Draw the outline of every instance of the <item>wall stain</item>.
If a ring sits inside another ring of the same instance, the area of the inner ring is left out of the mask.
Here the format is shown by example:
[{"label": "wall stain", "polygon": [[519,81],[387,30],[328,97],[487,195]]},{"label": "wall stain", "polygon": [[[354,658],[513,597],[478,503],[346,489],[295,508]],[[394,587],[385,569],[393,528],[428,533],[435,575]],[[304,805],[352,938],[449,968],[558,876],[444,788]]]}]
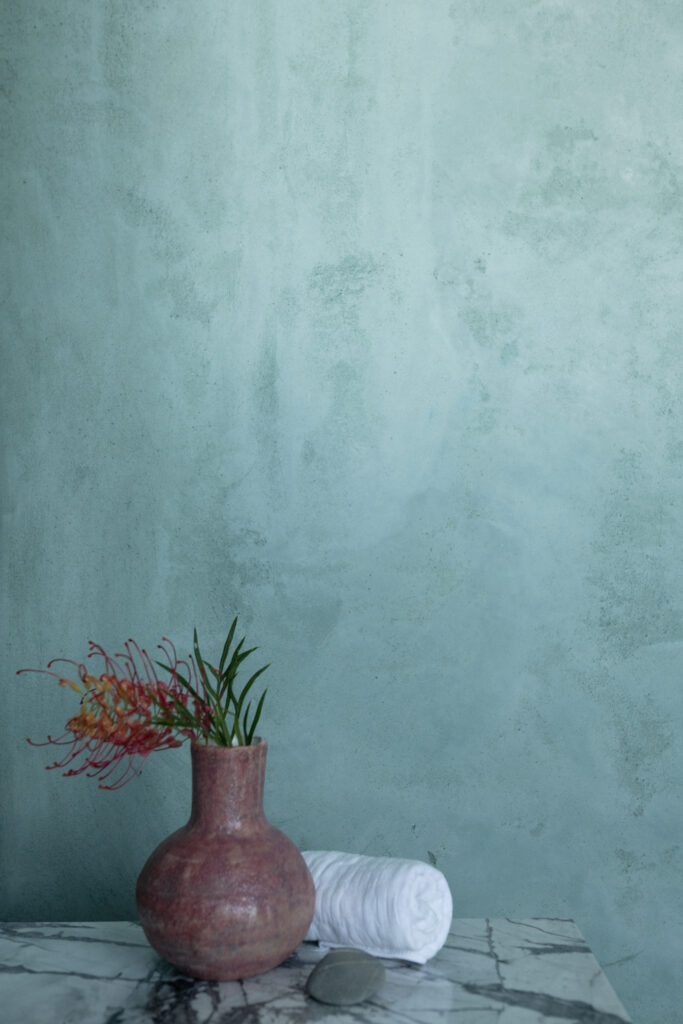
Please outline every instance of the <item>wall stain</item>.
[{"label": "wall stain", "polygon": [[281,501],[283,483],[280,426],[280,374],[277,343],[274,331],[268,327],[263,341],[254,376],[252,393],[254,433],[258,441],[272,494]]},{"label": "wall stain", "polygon": [[339,262],[332,264],[317,264],[311,273],[309,281],[311,291],[318,294],[325,305],[342,304],[352,302],[372,285],[380,272],[380,268],[372,256],[365,254],[359,255],[347,255]]},{"label": "wall stain", "polygon": [[597,627],[598,639],[604,650],[610,648],[626,658],[642,645],[674,641],[683,636],[683,620],[671,589],[670,559],[667,542],[674,526],[675,504],[668,501],[660,482],[652,479],[640,452],[623,449],[615,461],[613,468],[614,483],[605,503],[597,535],[592,545],[596,558],[587,578],[598,593],[597,618],[588,623],[591,629]]},{"label": "wall stain", "polygon": [[[515,361],[519,353],[519,342],[524,330],[524,311],[518,304],[496,295],[487,277],[487,254],[481,254],[462,268],[452,261],[445,259],[432,269],[432,276],[439,285],[453,294],[456,314],[471,339],[481,348],[498,352],[501,363],[506,366]],[[457,347],[462,345],[461,332],[457,332]]]},{"label": "wall stain", "polygon": [[657,789],[651,774],[653,768],[675,741],[675,732],[669,716],[659,709],[652,698],[647,694],[644,700],[628,700],[623,698],[614,710],[614,720],[617,733],[620,778],[623,784],[632,794],[635,799],[632,815],[636,817],[642,816],[646,805],[656,795]]},{"label": "wall stain", "polygon": [[[237,273],[242,257],[240,251],[226,252],[221,258],[221,268],[214,267],[209,275],[208,289],[210,297],[203,297],[199,292],[198,279],[206,279],[205,269],[186,265],[193,260],[191,236],[167,203],[152,199],[134,187],[116,189],[114,194],[125,221],[144,234],[152,255],[160,266],[147,285],[149,295],[164,297],[171,302],[171,317],[208,325],[222,299],[234,297]],[[220,279],[220,288],[209,287],[214,279]]]}]

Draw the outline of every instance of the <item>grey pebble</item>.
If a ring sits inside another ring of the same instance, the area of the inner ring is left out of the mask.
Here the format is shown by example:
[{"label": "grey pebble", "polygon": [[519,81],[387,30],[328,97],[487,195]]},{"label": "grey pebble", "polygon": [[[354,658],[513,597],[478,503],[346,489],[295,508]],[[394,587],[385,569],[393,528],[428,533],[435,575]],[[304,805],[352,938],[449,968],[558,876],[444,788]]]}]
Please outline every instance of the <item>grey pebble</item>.
[{"label": "grey pebble", "polygon": [[379,959],[361,950],[350,948],[341,948],[330,951],[315,967],[308,978],[305,988],[306,993],[320,1002],[336,1005],[347,1005],[361,1002],[373,995],[383,984],[385,977],[385,968]]}]

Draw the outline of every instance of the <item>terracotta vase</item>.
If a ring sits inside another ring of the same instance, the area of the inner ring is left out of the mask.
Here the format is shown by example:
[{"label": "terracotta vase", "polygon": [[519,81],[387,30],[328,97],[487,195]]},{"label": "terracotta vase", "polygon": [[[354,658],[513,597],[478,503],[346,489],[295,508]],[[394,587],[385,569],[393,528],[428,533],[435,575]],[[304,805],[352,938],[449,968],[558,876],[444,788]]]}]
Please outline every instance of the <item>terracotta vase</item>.
[{"label": "terracotta vase", "polygon": [[192,744],[192,807],[189,822],[161,843],[146,862],[138,879],[136,897],[140,923],[154,951],[184,973],[197,978],[223,981],[239,979],[262,973],[282,962],[304,938],[313,916],[315,899],[314,883],[298,848],[281,832],[269,824],[262,810],[267,744],[259,739],[249,747],[224,747]]}]

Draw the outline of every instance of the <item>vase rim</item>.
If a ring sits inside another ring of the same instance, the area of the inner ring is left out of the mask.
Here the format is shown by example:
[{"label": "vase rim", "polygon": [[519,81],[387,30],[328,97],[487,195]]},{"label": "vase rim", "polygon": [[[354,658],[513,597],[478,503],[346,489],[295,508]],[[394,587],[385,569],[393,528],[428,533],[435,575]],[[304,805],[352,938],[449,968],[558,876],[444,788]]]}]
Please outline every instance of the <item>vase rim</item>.
[{"label": "vase rim", "polygon": [[191,750],[208,750],[233,751],[254,749],[263,746],[267,746],[267,741],[263,738],[259,736],[255,736],[251,744],[247,745],[226,746],[209,741],[207,742],[199,741],[195,738],[191,738]]}]

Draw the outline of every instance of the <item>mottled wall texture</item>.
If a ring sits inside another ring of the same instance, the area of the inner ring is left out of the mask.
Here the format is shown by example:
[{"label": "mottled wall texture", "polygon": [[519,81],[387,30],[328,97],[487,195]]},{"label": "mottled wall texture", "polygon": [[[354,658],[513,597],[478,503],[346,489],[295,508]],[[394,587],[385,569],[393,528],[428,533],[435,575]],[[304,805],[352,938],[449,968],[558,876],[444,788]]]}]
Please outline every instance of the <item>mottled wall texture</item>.
[{"label": "mottled wall texture", "polygon": [[677,1022],[683,1002],[683,524],[682,289],[683,187],[683,6],[675,0],[147,0],[4,0],[2,37],[3,271],[3,621],[6,626],[2,717],[2,918],[116,918],[134,914],[134,881],[149,851],[188,814],[188,750],[155,754],[139,778],[115,794],[44,769],[52,754],[24,741],[60,732],[75,698],[46,678],[13,674],[59,655],[83,659],[90,638],[116,651],[129,635],[151,647],[166,634],[187,650],[195,622],[207,651],[218,647],[234,614],[271,669],[262,732],[269,741],[267,812],[300,846],[430,859],[451,882],[457,916],[556,916],[576,919],[635,1019],[654,1024]]}]

